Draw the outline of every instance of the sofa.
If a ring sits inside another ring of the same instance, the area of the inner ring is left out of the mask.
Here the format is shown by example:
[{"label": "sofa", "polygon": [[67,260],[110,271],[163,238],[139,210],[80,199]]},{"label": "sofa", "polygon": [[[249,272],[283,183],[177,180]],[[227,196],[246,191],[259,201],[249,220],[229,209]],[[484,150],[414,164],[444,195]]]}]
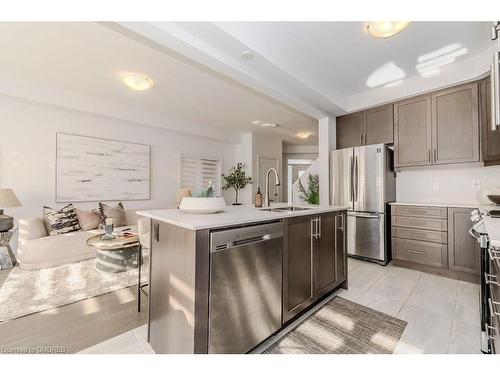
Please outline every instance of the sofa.
[{"label": "sofa", "polygon": [[[91,246],[86,246],[87,238],[103,232],[99,230],[79,231],[57,235],[49,236],[44,221],[42,217],[19,219],[19,238],[17,254],[17,258],[20,268],[26,270],[40,269],[53,267],[64,264],[90,259],[96,257],[96,249]],[[149,248],[150,242],[150,219],[146,218],[142,218],[137,215],[135,210],[125,210],[128,227],[116,228],[116,230],[131,228],[131,231],[139,233],[139,240],[143,248]]]}]

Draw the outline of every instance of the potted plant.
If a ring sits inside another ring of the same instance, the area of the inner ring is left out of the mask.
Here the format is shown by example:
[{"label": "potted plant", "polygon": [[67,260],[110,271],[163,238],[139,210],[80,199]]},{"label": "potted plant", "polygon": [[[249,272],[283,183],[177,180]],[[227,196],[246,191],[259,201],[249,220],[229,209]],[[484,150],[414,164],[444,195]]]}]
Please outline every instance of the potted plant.
[{"label": "potted plant", "polygon": [[226,190],[235,189],[235,203],[232,205],[242,205],[238,203],[239,191],[245,188],[247,185],[252,183],[252,178],[246,175],[243,163],[239,162],[237,165],[232,167],[229,171],[229,175],[222,175],[224,181],[222,189],[226,191]]},{"label": "potted plant", "polygon": [[299,197],[309,204],[319,205],[319,178],[312,175],[308,173],[307,188],[304,187],[301,180],[299,178],[299,189],[300,195]]}]

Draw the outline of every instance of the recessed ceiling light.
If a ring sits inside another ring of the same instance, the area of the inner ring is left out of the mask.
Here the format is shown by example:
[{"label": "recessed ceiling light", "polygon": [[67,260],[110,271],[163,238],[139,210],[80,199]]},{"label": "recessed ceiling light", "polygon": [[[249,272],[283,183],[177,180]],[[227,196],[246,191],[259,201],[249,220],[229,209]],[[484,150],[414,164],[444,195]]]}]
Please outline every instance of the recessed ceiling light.
[{"label": "recessed ceiling light", "polygon": [[381,22],[370,22],[366,25],[366,29],[369,34],[374,37],[381,38],[387,38],[393,36],[397,34],[403,30],[409,25],[410,21],[397,21],[393,22],[383,21]]},{"label": "recessed ceiling light", "polygon": [[280,124],[272,123],[264,123],[260,124],[260,126],[265,127],[272,127],[272,128],[280,126],[278,125]]},{"label": "recessed ceiling light", "polygon": [[308,132],[304,131],[306,132],[300,132],[296,134],[297,136],[298,137],[302,139],[307,139],[311,134],[312,133]]},{"label": "recessed ceiling light", "polygon": [[134,90],[141,91],[146,90],[152,87],[154,83],[152,79],[142,74],[136,73],[128,73],[121,76],[122,81],[130,88]]},{"label": "recessed ceiling light", "polygon": [[252,124],[256,125],[260,125],[262,122],[263,121],[255,120],[251,122],[253,123]]},{"label": "recessed ceiling light", "polygon": [[255,54],[251,51],[242,51],[240,55],[242,59],[247,60],[252,60],[255,56]]}]

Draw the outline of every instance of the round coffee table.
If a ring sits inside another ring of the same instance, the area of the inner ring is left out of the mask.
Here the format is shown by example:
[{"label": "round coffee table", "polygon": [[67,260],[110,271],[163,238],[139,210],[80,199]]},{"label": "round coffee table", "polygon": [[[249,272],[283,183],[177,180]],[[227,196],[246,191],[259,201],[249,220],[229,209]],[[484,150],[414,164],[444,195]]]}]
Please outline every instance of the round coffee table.
[{"label": "round coffee table", "polygon": [[139,236],[123,237],[119,237],[109,240],[103,240],[101,235],[91,236],[87,241],[87,245],[92,246],[97,248],[97,258],[96,268],[101,271],[111,273],[119,273],[138,268],[139,264],[138,260],[140,251]]}]

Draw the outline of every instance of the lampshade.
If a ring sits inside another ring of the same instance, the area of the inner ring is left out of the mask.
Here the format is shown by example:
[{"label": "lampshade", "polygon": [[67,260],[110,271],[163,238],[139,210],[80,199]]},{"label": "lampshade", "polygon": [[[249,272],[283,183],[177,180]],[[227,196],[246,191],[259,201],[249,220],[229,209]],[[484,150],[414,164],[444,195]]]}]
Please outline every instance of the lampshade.
[{"label": "lampshade", "polygon": [[8,189],[4,188],[0,190],[0,208],[2,208],[21,207],[21,204],[16,195],[12,189]]}]

